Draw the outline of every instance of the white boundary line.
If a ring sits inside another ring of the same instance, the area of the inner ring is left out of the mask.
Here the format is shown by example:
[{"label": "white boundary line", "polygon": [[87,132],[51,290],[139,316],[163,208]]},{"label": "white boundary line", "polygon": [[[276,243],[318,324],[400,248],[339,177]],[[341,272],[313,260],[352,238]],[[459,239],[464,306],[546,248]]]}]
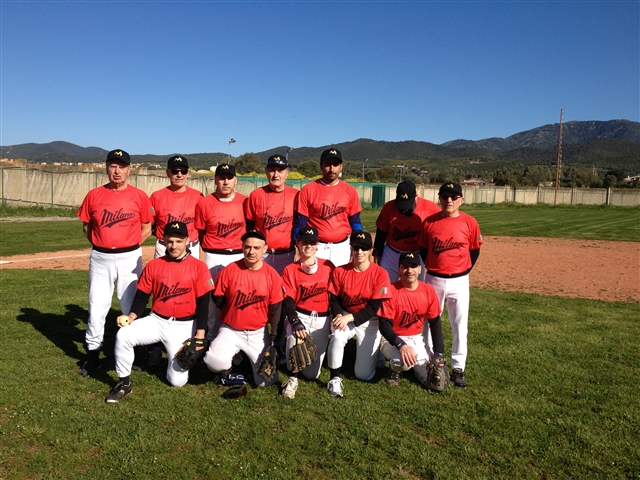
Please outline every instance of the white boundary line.
[{"label": "white boundary line", "polygon": [[88,252],[87,254],[71,255],[64,256],[42,257],[27,259],[7,261],[0,261],[0,264],[6,264],[22,262],[45,261],[55,259],[73,258],[78,257],[85,257],[89,256]]}]

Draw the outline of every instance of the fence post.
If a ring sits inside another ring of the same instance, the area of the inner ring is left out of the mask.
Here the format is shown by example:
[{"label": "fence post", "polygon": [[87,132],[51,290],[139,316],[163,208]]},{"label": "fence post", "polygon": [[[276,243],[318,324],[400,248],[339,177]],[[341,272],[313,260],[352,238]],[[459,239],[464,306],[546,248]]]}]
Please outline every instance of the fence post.
[{"label": "fence post", "polygon": [[53,172],[49,172],[50,174],[51,195],[51,204],[50,208],[53,209],[54,201],[54,187],[53,176]]},{"label": "fence post", "polygon": [[4,178],[4,173],[5,169],[3,167],[0,171],[2,187],[2,193],[1,191],[2,197],[2,209],[3,213],[5,209],[5,204],[4,185],[5,185]]}]

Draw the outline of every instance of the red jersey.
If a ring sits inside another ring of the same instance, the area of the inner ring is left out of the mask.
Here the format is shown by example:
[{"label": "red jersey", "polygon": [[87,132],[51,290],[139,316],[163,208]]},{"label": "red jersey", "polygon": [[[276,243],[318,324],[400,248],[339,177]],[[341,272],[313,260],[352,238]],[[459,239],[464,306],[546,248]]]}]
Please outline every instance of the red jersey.
[{"label": "red jersey", "polygon": [[296,211],[309,219],[307,224],[318,230],[319,240],[324,243],[343,241],[352,231],[348,218],[362,210],[358,194],[354,187],[342,181],[338,181],[336,185],[328,186],[319,179],[302,187],[296,200]]},{"label": "red jersey", "polygon": [[244,219],[243,204],[247,197],[237,192],[231,202],[221,202],[214,193],[199,199],[195,211],[195,228],[205,232],[201,247],[205,249],[220,250],[241,250],[242,246],[241,236],[246,232],[246,224]]},{"label": "red jersey", "polygon": [[418,282],[418,289],[411,291],[403,286],[401,280],[392,284],[391,289],[392,294],[391,298],[384,300],[378,314],[381,317],[391,319],[394,332],[398,335],[403,336],[408,336],[417,335],[422,333],[425,320],[438,317],[441,313],[439,300],[435,291],[431,286],[423,282]]},{"label": "red jersey", "polygon": [[370,300],[390,298],[390,290],[389,277],[385,269],[372,262],[364,272],[357,272],[354,268],[352,262],[336,268],[332,273],[329,285],[329,292],[342,298],[342,307],[350,313],[354,313],[364,308]]},{"label": "red jersey", "polygon": [[418,197],[416,207],[411,215],[404,215],[397,208],[394,200],[387,202],[383,207],[376,221],[376,227],[387,233],[386,239],[386,243],[396,250],[406,252],[415,252],[419,251],[418,238],[420,234],[424,220],[429,216],[436,213],[441,212],[441,208],[433,202]]},{"label": "red jersey", "polygon": [[446,217],[440,213],[429,216],[424,223],[422,233],[419,239],[419,245],[428,249],[426,265],[427,270],[442,274],[457,274],[465,272],[471,268],[470,250],[478,250],[483,242],[477,221],[471,216],[460,211],[458,217]]},{"label": "red jersey", "polygon": [[117,249],[131,247],[142,244],[142,224],[149,223],[153,220],[153,210],[150,201],[145,192],[131,185],[127,185],[126,189],[118,191],[111,189],[108,184],[90,190],[84,199],[77,213],[80,220],[89,224],[91,228],[90,240],[93,246],[108,249]]},{"label": "red jersey", "polygon": [[164,228],[167,223],[178,221],[185,223],[188,229],[190,242],[198,239],[198,232],[194,226],[195,214],[195,208],[199,199],[203,197],[202,193],[197,190],[187,186],[185,192],[177,193],[166,187],[151,194],[150,200],[155,212],[154,222],[156,226],[156,236],[159,240],[164,238]]},{"label": "red jersey", "polygon": [[173,317],[180,318],[196,315],[196,299],[213,289],[213,281],[205,263],[189,255],[181,261],[173,261],[164,256],[151,260],[143,270],[137,286],[143,293],[152,294],[152,310],[157,313],[166,317]]},{"label": "red jersey", "polygon": [[230,264],[221,270],[215,281],[214,296],[224,296],[226,300],[221,311],[222,322],[237,330],[245,330],[254,331],[264,327],[268,321],[268,311],[269,305],[274,305],[284,299],[282,280],[274,268],[264,262],[259,270],[251,270],[246,267],[243,259]]},{"label": "red jersey", "polygon": [[294,207],[294,200],[299,190],[285,185],[283,192],[274,192],[266,185],[251,192],[244,206],[244,218],[255,222],[255,229],[264,233],[269,250],[284,250],[293,248],[292,234]]},{"label": "red jersey", "polygon": [[318,264],[317,271],[313,274],[305,273],[302,269],[299,262],[288,265],[283,270],[282,277],[286,296],[293,298],[296,307],[308,311],[315,311],[321,313],[329,311],[329,301],[328,286],[331,273],[335,268],[332,262],[322,259],[317,259]]}]

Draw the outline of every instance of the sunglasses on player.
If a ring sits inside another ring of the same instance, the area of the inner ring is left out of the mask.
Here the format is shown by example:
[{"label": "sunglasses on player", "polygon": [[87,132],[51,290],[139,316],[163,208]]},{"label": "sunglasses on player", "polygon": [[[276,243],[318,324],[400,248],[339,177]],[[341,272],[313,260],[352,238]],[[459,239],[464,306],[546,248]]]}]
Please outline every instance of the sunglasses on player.
[{"label": "sunglasses on player", "polygon": [[370,247],[358,245],[353,245],[351,246],[354,251],[361,251],[365,252],[370,250],[372,248]]},{"label": "sunglasses on player", "polygon": [[459,200],[457,199],[462,198],[458,195],[453,195],[443,194],[445,195],[440,195],[440,199],[441,198],[445,200],[450,199],[454,201]]},{"label": "sunglasses on player", "polygon": [[170,170],[173,175],[176,175],[180,173],[183,175],[185,175],[188,173],[188,169],[180,168],[173,168]]}]

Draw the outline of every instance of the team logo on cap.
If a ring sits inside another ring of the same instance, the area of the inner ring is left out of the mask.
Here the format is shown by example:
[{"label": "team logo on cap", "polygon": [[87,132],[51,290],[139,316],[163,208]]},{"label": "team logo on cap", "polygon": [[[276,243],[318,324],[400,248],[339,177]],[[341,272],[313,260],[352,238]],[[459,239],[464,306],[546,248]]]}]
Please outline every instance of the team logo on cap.
[{"label": "team logo on cap", "polygon": [[115,153],[114,151],[114,155],[122,156],[123,155],[122,151],[116,151]]},{"label": "team logo on cap", "polygon": [[329,153],[333,155],[337,155],[337,151],[335,150],[331,150]]},{"label": "team logo on cap", "polygon": [[281,160],[282,159],[278,156],[276,156],[275,158],[274,156],[274,161],[280,162]]},{"label": "team logo on cap", "polygon": [[178,162],[182,162],[182,158],[180,157],[176,157],[175,156],[174,161]]},{"label": "team logo on cap", "polygon": [[408,199],[408,195],[406,193],[400,196],[402,197],[400,198],[404,199]]},{"label": "team logo on cap", "polygon": [[359,234],[358,233],[357,238],[364,239],[365,237],[365,235],[363,234]]},{"label": "team logo on cap", "polygon": [[312,235],[313,234],[313,230],[311,229],[309,229],[304,232],[304,233],[308,235]]},{"label": "team logo on cap", "polygon": [[450,183],[446,185],[446,188],[454,188],[454,185],[451,183]]},{"label": "team logo on cap", "polygon": [[405,258],[413,258],[411,259],[415,258],[413,254],[414,253],[409,253],[405,255]]},{"label": "team logo on cap", "polygon": [[171,227],[171,228],[178,229],[179,227],[180,226],[176,223],[174,223]]},{"label": "team logo on cap", "polygon": [[229,165],[225,164],[226,165],[222,165],[221,168],[222,169],[229,169]]}]

